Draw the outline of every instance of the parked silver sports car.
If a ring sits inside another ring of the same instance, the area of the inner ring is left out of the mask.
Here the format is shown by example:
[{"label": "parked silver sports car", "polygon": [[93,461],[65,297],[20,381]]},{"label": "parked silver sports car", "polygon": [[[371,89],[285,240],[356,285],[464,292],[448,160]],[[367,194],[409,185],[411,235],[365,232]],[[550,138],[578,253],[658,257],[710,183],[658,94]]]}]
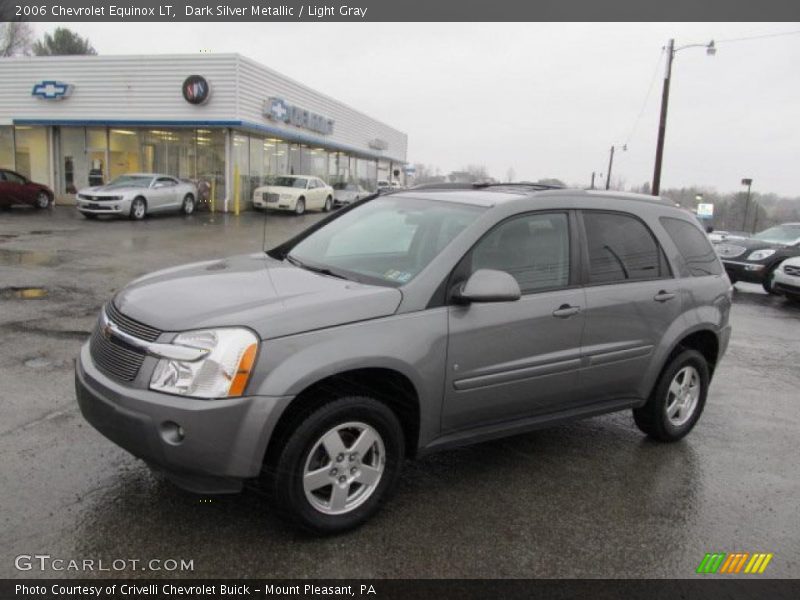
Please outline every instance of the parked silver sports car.
[{"label": "parked silver sports car", "polygon": [[148,173],[135,173],[120,176],[106,185],[81,189],[77,196],[77,209],[87,218],[92,219],[100,215],[121,215],[136,220],[144,219],[149,213],[172,211],[179,211],[187,215],[194,212],[197,198],[197,190],[195,185],[167,175]]}]

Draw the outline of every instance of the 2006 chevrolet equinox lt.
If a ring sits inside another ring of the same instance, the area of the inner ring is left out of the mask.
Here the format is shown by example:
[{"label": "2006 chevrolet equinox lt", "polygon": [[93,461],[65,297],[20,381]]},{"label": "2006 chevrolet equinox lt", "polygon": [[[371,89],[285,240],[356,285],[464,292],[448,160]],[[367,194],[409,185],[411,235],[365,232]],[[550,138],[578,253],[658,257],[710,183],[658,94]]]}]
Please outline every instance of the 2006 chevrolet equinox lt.
[{"label": "2006 chevrolet equinox lt", "polygon": [[405,457],[527,431],[561,421],[631,408],[637,427],[656,440],[677,441],[694,427],[704,408],[711,377],[728,345],[731,283],[694,216],[657,197],[516,185],[418,188],[365,199],[338,212],[268,252],[192,264],[150,274],[127,285],[104,307],[93,335],[83,347],[76,368],[77,398],[85,418],[106,436],[187,490],[203,493],[237,492],[248,479],[268,487],[275,509],[310,530],[330,534],[365,522],[389,495]]}]

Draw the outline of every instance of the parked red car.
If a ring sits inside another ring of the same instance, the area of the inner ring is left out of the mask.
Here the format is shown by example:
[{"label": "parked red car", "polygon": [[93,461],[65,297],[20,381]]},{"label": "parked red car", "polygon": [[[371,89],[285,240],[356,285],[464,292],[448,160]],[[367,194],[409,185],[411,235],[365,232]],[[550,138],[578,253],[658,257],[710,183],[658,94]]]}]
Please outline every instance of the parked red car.
[{"label": "parked red car", "polygon": [[52,204],[54,197],[52,190],[45,185],[33,182],[18,173],[5,169],[0,169],[0,208],[8,208],[16,204],[24,204],[33,206],[38,209],[46,209]]}]

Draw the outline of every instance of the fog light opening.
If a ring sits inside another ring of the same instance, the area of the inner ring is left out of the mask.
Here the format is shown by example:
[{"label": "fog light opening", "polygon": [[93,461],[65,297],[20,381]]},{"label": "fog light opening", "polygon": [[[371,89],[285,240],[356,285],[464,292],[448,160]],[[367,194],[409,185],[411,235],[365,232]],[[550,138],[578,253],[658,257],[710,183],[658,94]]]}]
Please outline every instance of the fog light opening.
[{"label": "fog light opening", "polygon": [[172,421],[165,421],[161,426],[161,436],[166,442],[175,445],[179,444],[185,439],[185,431],[182,426]]}]

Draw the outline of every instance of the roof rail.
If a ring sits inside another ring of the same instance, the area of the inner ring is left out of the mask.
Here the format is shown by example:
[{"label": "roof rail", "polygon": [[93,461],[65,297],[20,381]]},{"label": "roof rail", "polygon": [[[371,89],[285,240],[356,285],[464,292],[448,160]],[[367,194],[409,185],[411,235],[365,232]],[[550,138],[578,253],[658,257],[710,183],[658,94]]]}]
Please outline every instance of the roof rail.
[{"label": "roof rail", "polygon": [[417,190],[456,189],[484,189],[492,187],[513,187],[526,188],[536,190],[566,189],[562,186],[524,182],[493,183],[489,182],[459,183],[450,183],[443,182],[439,183],[429,183],[417,185],[409,189]]}]

